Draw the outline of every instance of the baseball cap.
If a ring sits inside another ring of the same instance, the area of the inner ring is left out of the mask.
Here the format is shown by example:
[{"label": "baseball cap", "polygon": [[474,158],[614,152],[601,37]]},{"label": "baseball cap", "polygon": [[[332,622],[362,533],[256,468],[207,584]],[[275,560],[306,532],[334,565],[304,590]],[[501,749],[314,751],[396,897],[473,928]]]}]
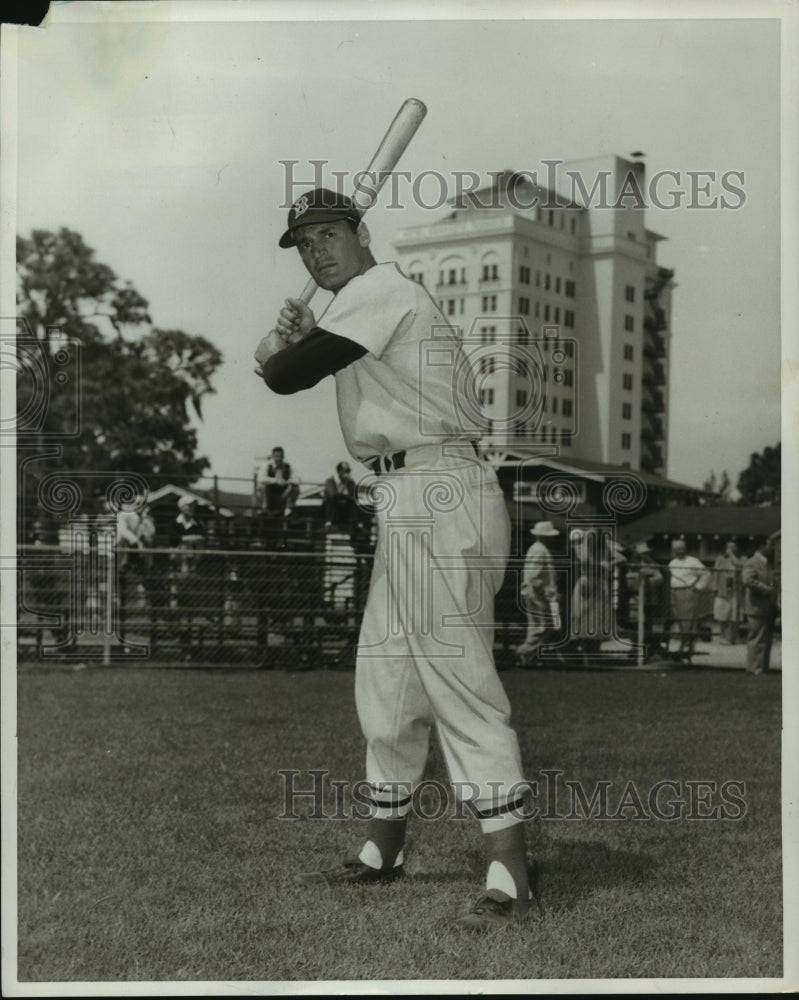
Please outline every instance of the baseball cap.
[{"label": "baseball cap", "polygon": [[288,215],[288,227],[279,240],[279,247],[284,248],[295,246],[295,231],[302,226],[336,221],[349,220],[357,225],[361,219],[361,212],[348,197],[324,188],[319,188],[301,196],[293,203]]}]

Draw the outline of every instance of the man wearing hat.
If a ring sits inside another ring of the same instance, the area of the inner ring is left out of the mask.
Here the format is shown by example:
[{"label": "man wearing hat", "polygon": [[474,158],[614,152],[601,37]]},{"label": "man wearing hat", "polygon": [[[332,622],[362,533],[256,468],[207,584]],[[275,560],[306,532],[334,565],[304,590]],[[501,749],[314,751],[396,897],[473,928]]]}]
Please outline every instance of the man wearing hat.
[{"label": "man wearing hat", "polygon": [[[527,875],[521,793],[524,783],[517,737],[510,725],[510,706],[493,662],[493,601],[504,575],[510,537],[508,514],[494,470],[480,458],[476,443],[481,428],[465,425],[459,402],[465,365],[460,340],[422,285],[407,278],[394,263],[377,263],[369,248],[370,236],[355,205],[341,195],[321,188],[299,198],[292,206],[280,247],[295,247],[311,278],[334,297],[319,318],[299,299],[287,299],[273,330],[256,350],[257,371],[275,393],[294,393],[335,374],[339,420],[349,453],[374,473],[378,532],[372,580],[361,627],[356,666],[356,705],[366,744],[366,776],[372,802],[359,856],[331,870],[301,874],[302,883],[353,884],[388,883],[402,876],[406,820],[425,767],[431,731],[435,728],[456,794],[480,820],[487,865],[484,896],[458,924],[473,930],[500,926],[525,918],[536,910]],[[436,338],[437,361],[426,362],[425,344]]]},{"label": "man wearing hat", "polygon": [[530,531],[535,540],[528,550],[525,559],[521,589],[522,602],[527,614],[527,632],[524,643],[516,649],[523,665],[531,664],[536,652],[551,636],[553,631],[558,625],[556,614],[558,591],[553,559],[546,540],[556,538],[560,533],[550,521],[538,521]]}]

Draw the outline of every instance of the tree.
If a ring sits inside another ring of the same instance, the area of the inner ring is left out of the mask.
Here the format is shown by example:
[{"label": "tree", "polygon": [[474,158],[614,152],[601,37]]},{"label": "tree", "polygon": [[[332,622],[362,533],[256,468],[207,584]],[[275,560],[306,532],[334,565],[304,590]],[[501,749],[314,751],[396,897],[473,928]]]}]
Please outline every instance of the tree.
[{"label": "tree", "polygon": [[[62,227],[57,233],[35,229],[29,238],[17,239],[18,311],[18,414],[25,413],[45,382],[46,403],[31,435],[20,417],[21,441],[40,449],[54,441],[61,448],[60,470],[106,473],[136,472],[146,476],[175,476],[192,482],[210,465],[206,458],[197,455],[197,433],[190,423],[191,409],[200,417],[202,397],[213,391],[212,378],[223,358],[219,350],[205,338],[153,326],[146,301],[129,282],[121,281],[110,267],[95,260],[95,254],[78,233]],[[80,343],[80,373],[71,382],[59,369],[59,358],[64,356],[65,337]],[[52,459],[36,463],[35,479],[52,470]],[[74,424],[78,407],[78,433],[71,437],[60,436]],[[32,378],[38,365],[47,372],[40,379]],[[26,482],[26,493],[36,485]],[[66,385],[59,390],[59,377]]]},{"label": "tree", "polygon": [[737,489],[741,495],[740,503],[765,506],[779,504],[781,497],[781,442],[773,447],[767,446],[762,453],[751,453],[749,466],[739,474]]}]

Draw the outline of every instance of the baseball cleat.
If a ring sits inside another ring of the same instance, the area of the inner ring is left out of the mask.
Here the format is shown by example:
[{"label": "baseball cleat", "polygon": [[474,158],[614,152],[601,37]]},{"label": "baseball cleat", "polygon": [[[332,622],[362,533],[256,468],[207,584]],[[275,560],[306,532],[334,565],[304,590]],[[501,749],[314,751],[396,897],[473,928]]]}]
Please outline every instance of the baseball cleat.
[{"label": "baseball cleat", "polygon": [[468,930],[479,931],[488,930],[527,920],[540,920],[542,915],[537,902],[534,898],[523,900],[512,899],[505,894],[495,890],[488,890],[484,896],[475,904],[469,912],[455,921],[455,926]]},{"label": "baseball cleat", "polygon": [[399,879],[404,875],[402,864],[386,869],[377,869],[365,864],[358,860],[347,860],[337,868],[321,871],[300,873],[296,878],[297,882],[304,885],[317,884],[346,885],[388,884]]}]

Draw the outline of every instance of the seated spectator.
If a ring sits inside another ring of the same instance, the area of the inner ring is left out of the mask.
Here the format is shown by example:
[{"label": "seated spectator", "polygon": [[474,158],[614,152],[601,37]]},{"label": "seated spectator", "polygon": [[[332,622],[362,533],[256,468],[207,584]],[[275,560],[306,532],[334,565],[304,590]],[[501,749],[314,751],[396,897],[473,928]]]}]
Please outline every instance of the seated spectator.
[{"label": "seated spectator", "polygon": [[172,527],[170,542],[173,546],[184,545],[196,545],[204,541],[207,535],[207,531],[197,518],[196,513],[196,501],[190,497],[183,497],[178,502],[178,514]]},{"label": "seated spectator", "polygon": [[326,529],[351,529],[357,510],[355,499],[356,489],[349,464],[345,462],[339,462],[336,467],[336,475],[328,478],[324,484],[324,499],[325,525]]},{"label": "seated spectator", "polygon": [[265,487],[265,504],[267,513],[273,516],[282,516],[287,518],[292,515],[299,493],[299,479],[293,475],[292,468],[285,460],[283,447],[275,447],[272,451],[271,461],[268,465],[264,479]]}]

